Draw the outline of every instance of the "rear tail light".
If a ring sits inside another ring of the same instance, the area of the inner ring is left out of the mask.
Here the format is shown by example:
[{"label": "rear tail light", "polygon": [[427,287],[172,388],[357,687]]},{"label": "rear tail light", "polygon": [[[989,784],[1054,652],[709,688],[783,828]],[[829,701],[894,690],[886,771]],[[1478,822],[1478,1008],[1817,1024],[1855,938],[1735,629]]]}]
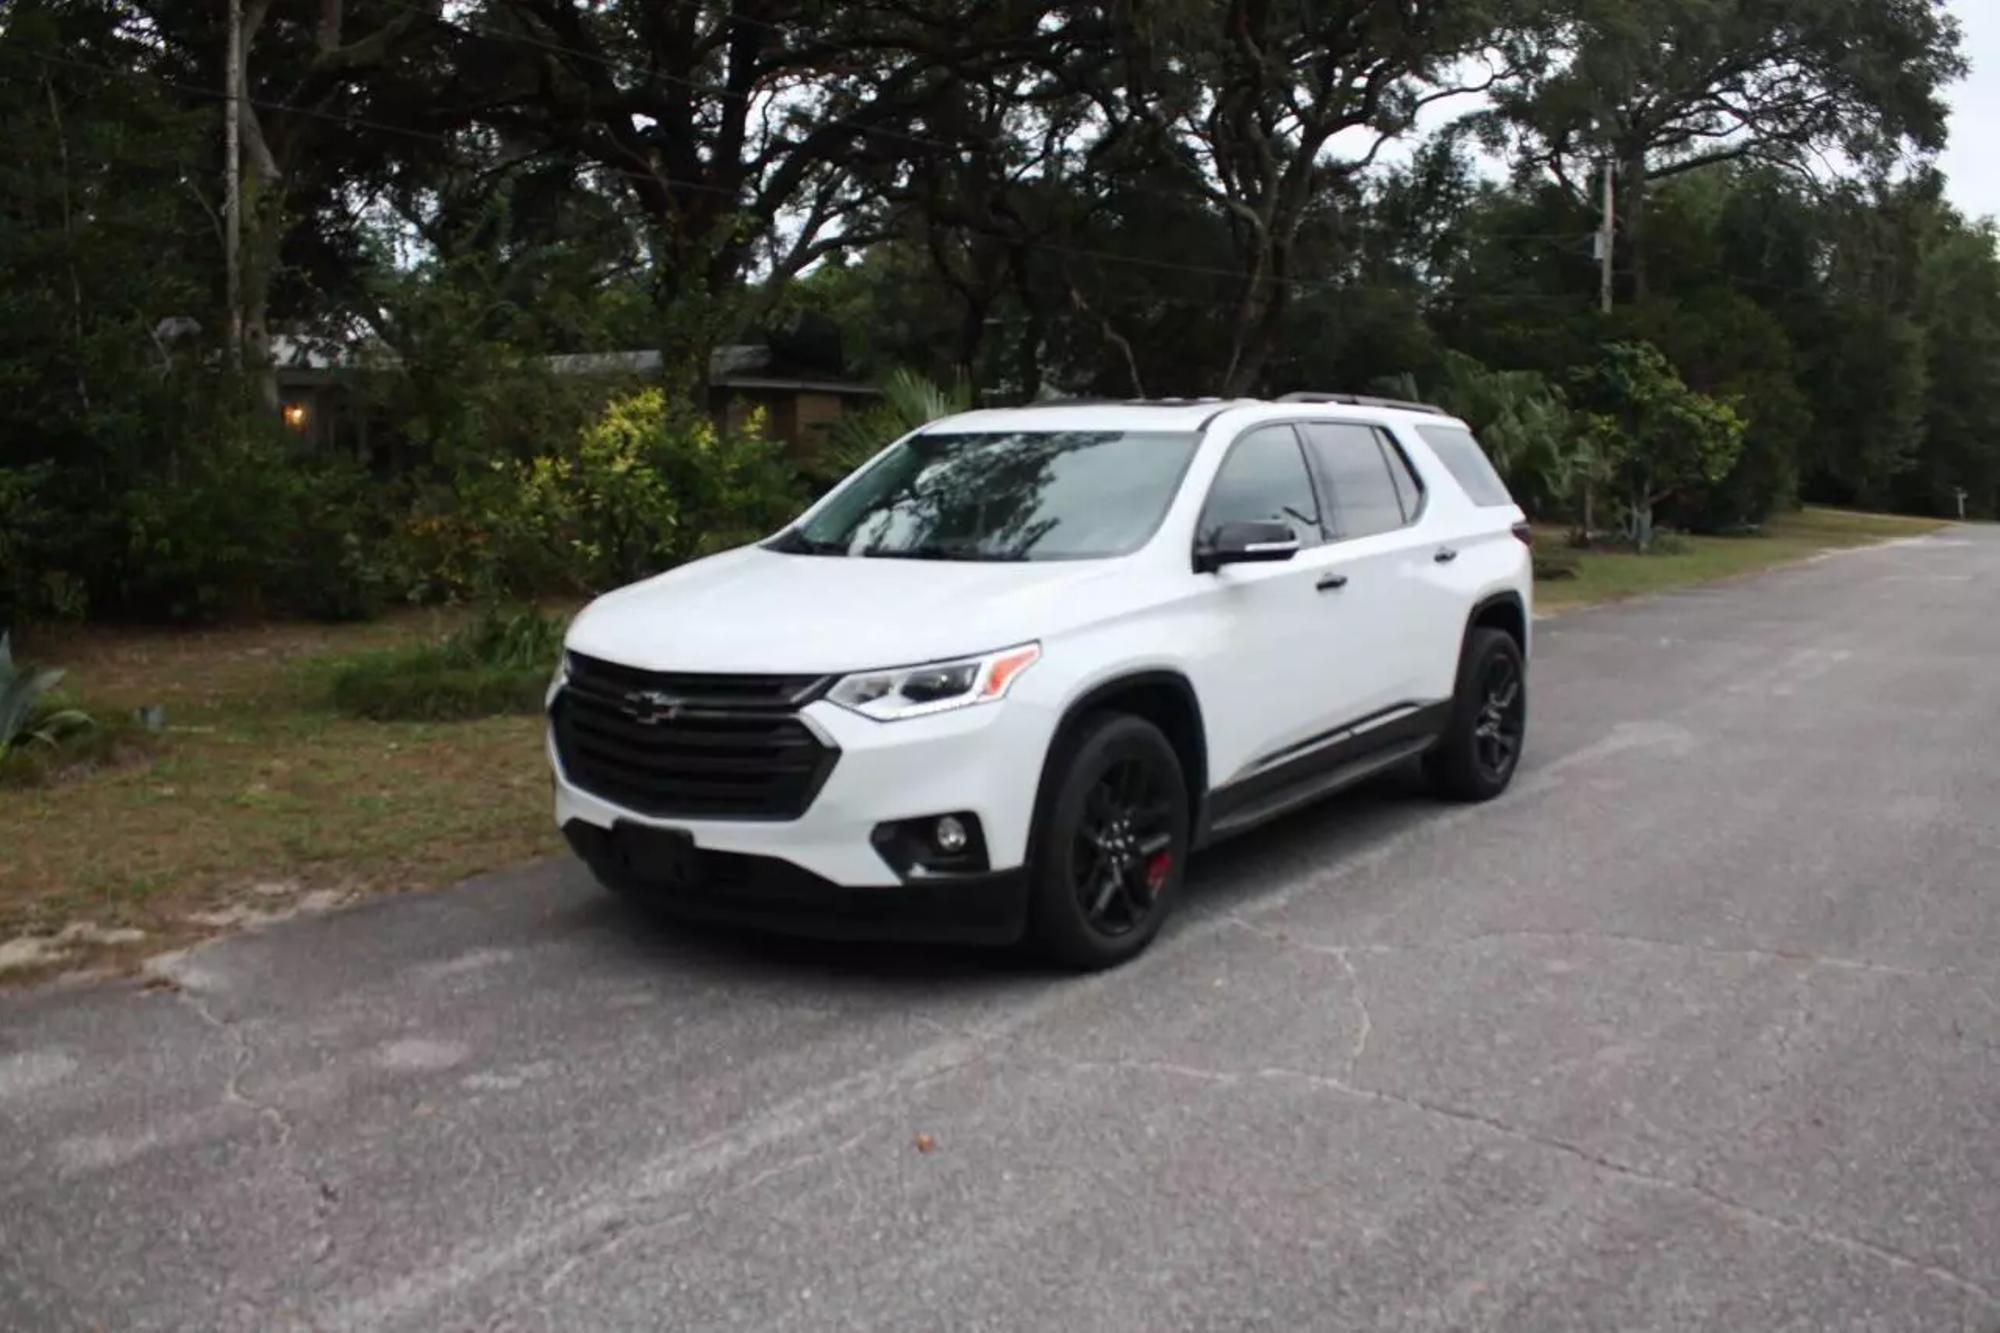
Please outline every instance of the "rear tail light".
[{"label": "rear tail light", "polygon": [[1512,526],[1512,534],[1525,545],[1532,548],[1534,541],[1534,532],[1530,523],[1523,521]]}]

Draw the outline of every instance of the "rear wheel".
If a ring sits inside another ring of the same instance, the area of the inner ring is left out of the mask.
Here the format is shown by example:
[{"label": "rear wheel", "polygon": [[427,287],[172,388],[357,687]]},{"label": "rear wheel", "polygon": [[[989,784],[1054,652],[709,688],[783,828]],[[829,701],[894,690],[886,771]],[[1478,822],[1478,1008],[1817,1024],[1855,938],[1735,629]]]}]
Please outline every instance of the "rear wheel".
[{"label": "rear wheel", "polygon": [[1490,800],[1508,789],[1517,768],[1525,739],[1527,712],[1525,662],[1517,641],[1503,630],[1475,627],[1465,640],[1450,718],[1443,736],[1425,760],[1425,771],[1435,789],[1450,800],[1473,801]]},{"label": "rear wheel", "polygon": [[1182,768],[1170,743],[1152,723],[1129,715],[1107,714],[1088,721],[1052,767],[1035,838],[1032,939],[1044,956],[1069,966],[1093,970],[1113,966],[1141,953],[1158,931],[1183,881],[1190,838],[1189,805]]}]

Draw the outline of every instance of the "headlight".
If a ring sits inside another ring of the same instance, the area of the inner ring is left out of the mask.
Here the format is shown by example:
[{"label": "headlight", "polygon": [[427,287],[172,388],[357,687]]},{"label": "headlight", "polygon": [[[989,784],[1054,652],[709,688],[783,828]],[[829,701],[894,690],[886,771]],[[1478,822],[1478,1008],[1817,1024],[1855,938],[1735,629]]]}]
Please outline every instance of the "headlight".
[{"label": "headlight", "polygon": [[1027,644],[976,657],[850,675],[838,681],[826,696],[833,702],[878,721],[902,720],[997,701],[1006,695],[1014,680],[1040,657],[1040,644]]}]

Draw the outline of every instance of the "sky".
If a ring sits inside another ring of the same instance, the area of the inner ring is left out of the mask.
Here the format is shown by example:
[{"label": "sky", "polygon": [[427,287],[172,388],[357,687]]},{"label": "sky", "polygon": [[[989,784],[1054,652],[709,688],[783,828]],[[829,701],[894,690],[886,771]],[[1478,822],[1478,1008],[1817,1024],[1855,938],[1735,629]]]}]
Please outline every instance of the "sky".
[{"label": "sky", "polygon": [[1964,52],[1973,66],[1970,77],[1951,90],[1953,109],[1950,144],[1941,162],[1950,177],[1952,201],[1972,217],[2000,215],[2000,132],[2000,0],[1951,0],[1951,7],[1964,28]]}]

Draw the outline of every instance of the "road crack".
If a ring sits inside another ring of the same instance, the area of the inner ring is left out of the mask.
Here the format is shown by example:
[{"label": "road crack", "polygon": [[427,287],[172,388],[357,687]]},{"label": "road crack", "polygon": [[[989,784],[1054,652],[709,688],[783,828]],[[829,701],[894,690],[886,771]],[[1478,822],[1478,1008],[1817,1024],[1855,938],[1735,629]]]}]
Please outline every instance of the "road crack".
[{"label": "road crack", "polygon": [[1517,941],[1599,943],[1753,962],[1767,962],[1910,979],[1969,983],[1987,1002],[2000,1005],[1984,987],[2000,983],[2000,974],[1950,967],[1924,969],[1866,959],[1784,948],[1671,940],[1626,933],[1595,930],[1508,929],[1432,941],[1331,943],[1275,929],[1237,914],[1224,918],[1226,922],[1286,947],[1346,960],[1354,953],[1388,956],[1464,949],[1484,944]]},{"label": "road crack", "polygon": [[1289,1067],[1266,1067],[1251,1071],[1217,1070],[1164,1061],[1138,1060],[1100,1061],[1080,1060],[1029,1051],[1031,1057],[1081,1072],[1161,1074],[1223,1087],[1238,1086],[1256,1080],[1285,1081],[1359,1101],[1391,1106],[1465,1125],[1566,1156],[1640,1186],[1688,1195],[1750,1222],[1859,1255],[1946,1285],[1983,1305],[1989,1312],[2000,1313],[2000,1293],[1937,1263],[1883,1244],[1765,1211],[1724,1194],[1703,1183],[1661,1175],[1601,1154],[1574,1142],[1515,1125],[1485,1113],[1355,1083],[1347,1079]]},{"label": "road crack", "polygon": [[1288,948],[1334,958],[1340,965],[1346,977],[1357,1018],[1357,1030],[1347,1060],[1347,1077],[1352,1078],[1368,1049],[1372,1034],[1373,1023],[1364,988],[1349,947],[1320,944],[1314,941],[1293,939],[1289,934],[1269,928],[1237,914],[1230,914],[1225,920],[1243,930]]},{"label": "road crack", "polygon": [[230,1065],[221,1093],[222,1103],[243,1109],[273,1127],[276,1134],[275,1149],[284,1167],[311,1202],[312,1226],[318,1237],[314,1255],[314,1263],[324,1263],[335,1248],[329,1220],[340,1199],[335,1185],[305,1168],[296,1149],[294,1123],[280,1106],[250,1093],[244,1083],[257,1054],[238,1019],[219,1016],[195,986],[182,984],[173,992],[209,1027],[219,1034],[230,1052]]}]

